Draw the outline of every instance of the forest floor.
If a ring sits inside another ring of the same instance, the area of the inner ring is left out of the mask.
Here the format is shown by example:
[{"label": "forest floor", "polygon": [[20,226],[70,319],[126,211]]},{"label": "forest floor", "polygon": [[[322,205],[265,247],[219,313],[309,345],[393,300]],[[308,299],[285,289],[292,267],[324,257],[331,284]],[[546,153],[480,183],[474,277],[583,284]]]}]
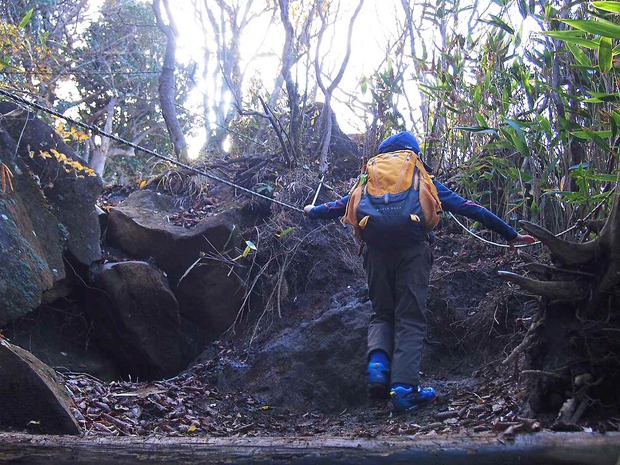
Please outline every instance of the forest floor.
[{"label": "forest floor", "polygon": [[[209,347],[210,356],[172,379],[149,382],[102,381],[87,374],[63,374],[77,407],[74,412],[87,436],[246,437],[328,437],[363,438],[414,436],[427,438],[487,432],[493,434],[500,442],[513,440],[517,434],[544,431],[620,431],[620,418],[590,418],[577,425],[555,424],[552,415],[534,416],[527,410],[527,377],[520,374],[520,362],[502,363],[523,338],[526,326],[519,321],[530,318],[537,305],[536,299],[507,286],[493,275],[496,269],[512,269],[518,260],[512,250],[497,252],[470,238],[444,232],[433,247],[435,259],[431,285],[430,307],[442,307],[444,299],[461,302],[465,310],[463,321],[452,315],[447,322],[445,317],[431,317],[423,366],[423,383],[436,388],[439,397],[433,404],[414,412],[396,414],[390,411],[390,400],[368,400],[362,404],[335,412],[326,412],[310,407],[306,410],[292,410],[276,405],[268,405],[249,392],[221,388],[220,375],[228,367],[245,365],[252,350],[257,350],[261,343],[270,341],[270,332],[263,331],[252,348],[248,348],[247,338],[243,333]],[[268,328],[274,333],[283,326],[293,327],[301,322],[304,312],[289,316],[284,312],[281,318]]]},{"label": "forest floor", "polygon": [[[398,414],[391,412],[389,400],[368,400],[358,405],[329,413],[313,407],[294,410],[277,405],[269,405],[251,392],[222,388],[221,375],[228,367],[244,365],[253,351],[285,325],[293,327],[301,322],[304,313],[282,314],[249,348],[245,333],[215,343],[209,349],[209,356],[202,358],[174,378],[148,382],[116,381],[106,382],[86,373],[62,373],[65,384],[75,401],[73,412],[83,429],[84,444],[69,440],[41,439],[10,433],[0,434],[0,457],[24,457],[25,445],[41,447],[31,451],[33,457],[44,457],[39,462],[93,445],[93,463],[100,463],[100,455],[112,450],[123,449],[128,453],[141,444],[152,452],[157,441],[173,455],[146,456],[146,449],[130,452],[152,462],[175,456],[174,463],[186,463],[173,453],[195,448],[204,440],[209,453],[223,454],[220,463],[229,463],[231,454],[241,454],[247,460],[248,450],[271,446],[286,450],[304,447],[317,457],[333,451],[358,463],[353,449],[374,450],[384,458],[386,448],[410,447],[400,441],[476,450],[484,444],[513,446],[529,436],[548,438],[551,432],[578,432],[576,442],[595,441],[609,433],[602,463],[619,452],[620,416],[599,416],[593,412],[574,425],[556,424],[554,412],[533,415],[527,406],[527,375],[522,374],[523,362],[503,363],[522,340],[529,320],[539,307],[538,299],[502,282],[494,275],[497,269],[515,269],[519,261],[514,251],[492,248],[464,235],[452,225],[440,231],[433,247],[434,259],[429,306],[431,313],[422,376],[423,384],[437,388],[437,402],[417,411]],[[334,279],[335,287],[322,290],[318,298],[311,289],[299,299],[327,305],[332,295],[342,291]],[[592,463],[592,456],[577,462],[528,461],[532,463]],[[442,311],[456,302],[461,304],[449,312]],[[73,463],[72,452],[66,456],[67,463]],[[302,463],[334,463],[333,458],[326,462],[314,461]],[[483,463],[454,460],[449,463]],[[36,424],[29,431],[36,434]],[[363,279],[354,285],[364,286]]]}]

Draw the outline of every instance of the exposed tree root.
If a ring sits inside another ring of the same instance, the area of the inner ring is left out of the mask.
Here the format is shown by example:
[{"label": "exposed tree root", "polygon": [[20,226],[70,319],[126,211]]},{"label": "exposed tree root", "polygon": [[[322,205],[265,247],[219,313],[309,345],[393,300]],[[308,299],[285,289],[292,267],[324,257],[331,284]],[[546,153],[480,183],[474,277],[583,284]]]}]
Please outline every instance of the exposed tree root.
[{"label": "exposed tree root", "polygon": [[[527,222],[522,222],[524,229],[538,238],[551,252],[552,264],[539,263],[533,256],[520,253],[525,263],[522,268],[529,271],[540,280],[507,272],[499,272],[500,276],[530,292],[543,297],[544,307],[541,314],[534,320],[523,340],[503,363],[512,363],[523,352],[529,365],[522,373],[537,374],[529,379],[530,403],[533,409],[558,412],[556,421],[560,425],[576,424],[588,411],[609,412],[618,409],[617,388],[620,378],[620,345],[617,341],[617,335],[620,331],[620,238],[619,174],[613,205],[607,221],[595,220],[584,221],[581,225],[598,234],[595,240],[584,243],[569,242],[559,238],[540,226]],[[564,402],[558,402],[558,397],[566,396]]]}]

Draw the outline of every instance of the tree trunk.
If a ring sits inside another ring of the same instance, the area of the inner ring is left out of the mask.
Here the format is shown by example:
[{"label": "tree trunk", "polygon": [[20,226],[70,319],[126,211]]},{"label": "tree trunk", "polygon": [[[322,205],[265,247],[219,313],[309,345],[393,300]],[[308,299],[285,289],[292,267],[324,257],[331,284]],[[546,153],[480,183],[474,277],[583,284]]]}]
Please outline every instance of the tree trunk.
[{"label": "tree trunk", "polygon": [[153,0],[153,7],[157,20],[158,27],[165,35],[167,40],[163,66],[159,80],[159,95],[162,112],[177,158],[184,162],[188,162],[187,146],[183,132],[176,113],[176,104],[175,100],[176,92],[175,74],[176,62],[176,45],[177,29],[174,23],[168,4],[168,0],[163,0],[164,6],[167,14],[168,24],[164,22],[161,10],[161,0]]},{"label": "tree trunk", "polygon": [[[522,222],[524,228],[531,234],[539,238],[551,253],[551,259],[556,266],[533,263],[525,265],[530,271],[544,276],[544,282],[505,272],[499,273],[502,277],[543,298],[544,305],[532,324],[530,341],[519,348],[524,350],[532,377],[529,381],[529,399],[532,410],[558,412],[557,423],[576,423],[584,413],[612,411],[619,408],[617,394],[620,378],[620,259],[620,173],[614,191],[615,197],[610,215],[601,230],[599,222],[592,222],[591,234],[598,234],[597,239],[584,243],[575,243],[562,240],[543,228],[532,223]],[[561,398],[564,393],[570,393],[568,399]]]},{"label": "tree trunk", "polygon": [[329,167],[328,157],[329,147],[331,140],[332,123],[331,112],[331,99],[334,92],[341,80],[347,67],[351,52],[351,47],[353,27],[357,17],[363,5],[364,0],[359,0],[356,8],[350,19],[349,23],[347,39],[347,49],[339,70],[337,74],[329,86],[325,86],[322,76],[322,70],[320,56],[320,52],[323,36],[327,28],[327,19],[323,11],[323,0],[318,3],[317,9],[321,22],[321,28],[319,33],[315,59],[314,63],[317,82],[323,93],[325,98],[325,103],[323,111],[324,116],[323,121],[324,135],[321,142],[320,163],[320,172],[325,173]]}]

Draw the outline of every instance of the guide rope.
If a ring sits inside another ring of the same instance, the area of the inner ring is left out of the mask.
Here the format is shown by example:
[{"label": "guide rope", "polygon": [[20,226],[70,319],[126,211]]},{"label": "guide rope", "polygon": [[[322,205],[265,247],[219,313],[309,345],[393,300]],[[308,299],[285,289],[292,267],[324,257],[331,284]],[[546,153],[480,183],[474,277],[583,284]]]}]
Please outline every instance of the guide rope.
[{"label": "guide rope", "polygon": [[[187,164],[160,154],[152,150],[133,143],[122,138],[109,133],[93,125],[81,122],[37,103],[28,100],[4,89],[0,87],[0,94],[18,103],[22,104],[35,110],[41,111],[62,119],[86,130],[91,132],[116,141],[170,163],[184,168],[188,170],[239,190],[247,194],[279,205],[301,213],[305,213],[303,209],[299,207],[264,195],[234,183],[204,170],[193,167]],[[537,241],[531,244],[510,245],[497,243],[486,239],[473,232],[462,223],[450,212],[448,212],[449,216],[465,231],[477,239],[487,244],[503,248],[516,248],[533,246],[541,243],[541,241]],[[582,221],[586,220],[607,200],[608,196],[603,201],[596,206]],[[578,227],[575,225],[555,235],[557,238]],[[315,202],[323,182],[324,176],[320,182],[313,203]]]},{"label": "guide rope", "polygon": [[207,171],[195,168],[187,164],[160,154],[150,149],[138,145],[102,130],[98,127],[81,122],[34,102],[28,100],[4,89],[0,87],[0,94],[16,102],[36,110],[41,111],[65,120],[81,128],[91,132],[116,141],[153,156],[157,158],[184,168],[193,172],[229,186],[248,194],[293,210],[299,212],[303,213],[303,209],[299,207],[264,195],[239,185],[213,174]]},{"label": "guide rope", "polygon": [[[497,243],[486,239],[476,234],[464,225],[450,212],[448,212],[449,216],[463,229],[469,234],[481,241],[490,245],[505,248],[519,248],[533,246],[540,244],[540,240],[530,244],[524,244],[514,245]],[[574,225],[567,229],[555,235],[556,238],[564,235],[579,226],[579,223],[583,222],[590,218],[606,201],[613,194],[614,190],[611,190],[597,206],[592,209],[583,219],[579,220],[578,224]]]}]

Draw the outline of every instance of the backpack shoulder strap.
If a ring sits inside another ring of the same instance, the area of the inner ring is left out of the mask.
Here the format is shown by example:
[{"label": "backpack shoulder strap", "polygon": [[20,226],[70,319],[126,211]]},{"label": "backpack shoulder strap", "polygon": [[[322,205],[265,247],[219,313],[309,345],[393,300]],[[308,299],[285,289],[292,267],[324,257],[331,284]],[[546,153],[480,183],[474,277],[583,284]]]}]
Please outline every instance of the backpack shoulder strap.
[{"label": "backpack shoulder strap", "polygon": [[347,204],[344,216],[340,219],[342,224],[350,224],[354,230],[354,236],[361,242],[361,232],[357,217],[358,206],[364,191],[367,180],[367,167],[364,165],[361,173],[355,185],[351,191],[349,200]]}]

